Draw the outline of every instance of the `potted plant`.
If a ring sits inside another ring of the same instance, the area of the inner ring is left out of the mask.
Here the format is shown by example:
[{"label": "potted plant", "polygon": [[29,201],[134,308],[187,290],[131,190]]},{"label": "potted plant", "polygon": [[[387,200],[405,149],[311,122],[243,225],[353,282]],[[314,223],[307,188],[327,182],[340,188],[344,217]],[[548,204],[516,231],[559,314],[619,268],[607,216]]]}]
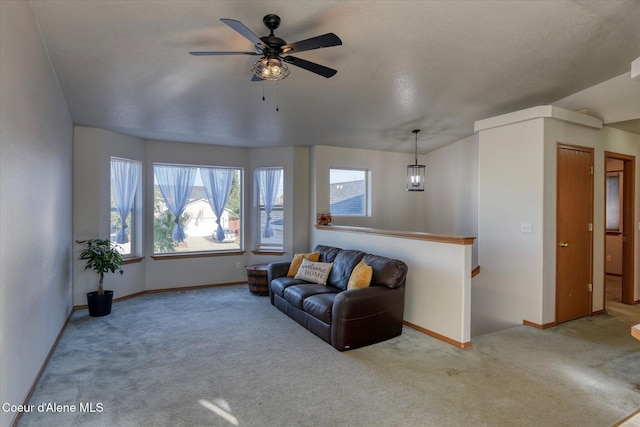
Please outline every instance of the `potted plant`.
[{"label": "potted plant", "polygon": [[117,271],[121,274],[124,272],[121,267],[123,260],[121,253],[118,250],[118,245],[106,239],[91,239],[76,242],[85,245],[85,249],[80,253],[79,260],[86,260],[85,270],[90,269],[95,271],[99,276],[99,286],[97,291],[87,293],[87,298],[89,313],[90,316],[98,317],[110,314],[111,310],[113,295],[113,291],[103,289],[103,282],[104,274],[109,272],[114,273]]}]

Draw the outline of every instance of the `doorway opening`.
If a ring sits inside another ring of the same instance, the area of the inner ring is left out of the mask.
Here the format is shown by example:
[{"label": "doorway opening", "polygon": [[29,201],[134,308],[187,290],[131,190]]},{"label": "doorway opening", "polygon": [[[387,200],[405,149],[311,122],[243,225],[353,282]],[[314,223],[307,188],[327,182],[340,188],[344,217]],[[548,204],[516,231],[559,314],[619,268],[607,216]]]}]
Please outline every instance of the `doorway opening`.
[{"label": "doorway opening", "polygon": [[617,304],[634,304],[634,262],[633,258],[634,250],[634,244],[633,233],[634,229],[635,177],[635,157],[611,152],[605,152],[605,253],[604,308]]}]

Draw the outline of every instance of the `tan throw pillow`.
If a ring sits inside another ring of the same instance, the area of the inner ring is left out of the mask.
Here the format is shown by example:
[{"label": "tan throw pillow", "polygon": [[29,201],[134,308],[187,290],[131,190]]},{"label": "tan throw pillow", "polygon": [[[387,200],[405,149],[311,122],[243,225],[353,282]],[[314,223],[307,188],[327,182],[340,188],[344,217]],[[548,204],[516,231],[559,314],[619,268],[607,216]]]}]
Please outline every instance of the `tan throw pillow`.
[{"label": "tan throw pillow", "polygon": [[332,267],[332,263],[313,262],[306,259],[303,259],[299,269],[295,277],[297,279],[304,280],[308,282],[326,285],[329,274]]},{"label": "tan throw pillow", "polygon": [[307,259],[311,261],[317,262],[320,256],[320,252],[312,252],[314,253],[300,254],[295,254],[290,266],[287,276],[290,277],[295,277],[301,264],[303,259]]},{"label": "tan throw pillow", "polygon": [[369,287],[372,277],[373,271],[372,267],[367,265],[364,261],[361,261],[354,269],[351,274],[349,279],[347,289],[353,289],[364,288]]}]

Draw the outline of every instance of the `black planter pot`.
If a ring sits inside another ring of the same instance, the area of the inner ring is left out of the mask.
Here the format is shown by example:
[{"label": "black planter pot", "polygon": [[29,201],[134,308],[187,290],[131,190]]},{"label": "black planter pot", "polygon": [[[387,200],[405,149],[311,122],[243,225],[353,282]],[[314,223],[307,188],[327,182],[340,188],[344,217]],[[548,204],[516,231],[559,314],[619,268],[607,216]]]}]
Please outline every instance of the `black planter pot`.
[{"label": "black planter pot", "polygon": [[89,315],[93,317],[99,317],[104,316],[110,314],[112,305],[113,295],[113,291],[109,290],[105,290],[103,295],[98,295],[98,291],[87,293],[87,299],[88,305]]}]

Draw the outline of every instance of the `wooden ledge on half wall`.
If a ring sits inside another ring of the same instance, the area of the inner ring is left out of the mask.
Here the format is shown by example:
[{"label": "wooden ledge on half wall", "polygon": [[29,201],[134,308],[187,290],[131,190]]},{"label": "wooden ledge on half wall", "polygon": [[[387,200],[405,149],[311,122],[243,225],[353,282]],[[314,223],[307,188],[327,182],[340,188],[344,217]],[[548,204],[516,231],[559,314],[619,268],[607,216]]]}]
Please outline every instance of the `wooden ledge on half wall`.
[{"label": "wooden ledge on half wall", "polygon": [[344,226],[334,225],[315,225],[316,229],[326,231],[336,231],[378,235],[419,240],[438,242],[443,243],[465,245],[471,245],[475,242],[475,237],[456,236],[435,234],[423,232],[398,231],[377,229],[361,227]]}]

